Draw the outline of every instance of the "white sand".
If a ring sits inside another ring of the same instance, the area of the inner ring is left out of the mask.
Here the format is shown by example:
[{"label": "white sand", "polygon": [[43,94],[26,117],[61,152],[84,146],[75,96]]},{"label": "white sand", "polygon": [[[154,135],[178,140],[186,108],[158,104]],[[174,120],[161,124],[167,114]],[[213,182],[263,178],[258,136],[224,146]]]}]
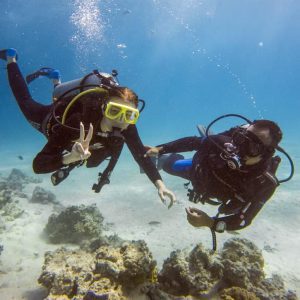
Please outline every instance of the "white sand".
[{"label": "white sand", "polygon": [[[184,207],[192,204],[187,202],[183,186],[184,180],[164,175],[169,187],[176,192],[179,202],[169,210],[160,202],[154,187],[147,179],[145,175],[141,176],[135,165],[120,163],[116,169],[110,185],[104,187],[100,194],[95,194],[90,188],[96,179],[97,170],[78,169],[63,183],[56,187],[51,186],[48,175],[42,175],[43,183],[38,185],[50,190],[56,194],[59,201],[66,206],[72,205],[96,203],[105,218],[105,222],[112,223],[111,233],[116,232],[121,238],[133,240],[144,239],[147,243],[160,267],[171,251],[176,249],[191,248],[201,241],[206,247],[211,248],[211,235],[209,229],[195,229],[186,222]],[[7,224],[7,231],[0,236],[0,243],[4,245],[4,250],[1,256],[1,271],[6,273],[0,275],[0,299],[42,299],[41,291],[24,294],[24,292],[33,291],[39,288],[37,279],[41,272],[44,251],[55,250],[58,246],[47,244],[41,235],[48,218],[52,211],[52,205],[31,204],[25,199],[20,199],[20,204],[27,212],[20,218]],[[295,289],[300,296],[300,260],[298,256],[300,244],[300,230],[299,226],[300,204],[297,188],[292,184],[288,186],[282,186],[258,216],[250,227],[243,230],[236,236],[250,239],[261,249],[267,246],[263,253],[265,260],[265,270],[268,277],[275,272],[279,273],[285,280],[286,288]],[[220,249],[226,239],[233,237],[231,233],[218,234],[218,245]],[[198,207],[213,215],[216,211],[208,205]],[[31,196],[35,184],[26,185],[25,192]],[[11,169],[4,167],[0,172],[5,175]],[[22,168],[26,173],[30,172],[30,166],[26,165]],[[153,220],[161,223],[156,225],[148,225]]]}]

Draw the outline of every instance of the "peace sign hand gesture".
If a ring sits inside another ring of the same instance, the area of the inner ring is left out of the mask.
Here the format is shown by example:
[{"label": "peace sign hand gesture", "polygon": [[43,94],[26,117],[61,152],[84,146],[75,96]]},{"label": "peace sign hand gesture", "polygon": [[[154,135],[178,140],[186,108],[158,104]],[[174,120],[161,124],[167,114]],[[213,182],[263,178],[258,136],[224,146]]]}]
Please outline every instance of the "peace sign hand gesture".
[{"label": "peace sign hand gesture", "polygon": [[67,165],[74,162],[82,160],[85,160],[89,158],[91,154],[89,150],[89,145],[93,135],[93,126],[91,123],[89,129],[85,139],[85,133],[84,126],[82,122],[80,122],[80,135],[79,139],[75,142],[70,153],[64,155],[62,159],[63,164]]}]

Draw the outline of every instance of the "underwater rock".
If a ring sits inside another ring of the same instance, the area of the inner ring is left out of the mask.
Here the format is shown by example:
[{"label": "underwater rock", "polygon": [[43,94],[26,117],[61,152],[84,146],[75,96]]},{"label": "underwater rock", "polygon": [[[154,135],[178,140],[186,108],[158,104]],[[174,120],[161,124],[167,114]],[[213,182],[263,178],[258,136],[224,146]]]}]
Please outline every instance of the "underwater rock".
[{"label": "underwater rock", "polygon": [[0,181],[0,192],[1,192],[7,188],[7,185],[5,181]]},{"label": "underwater rock", "polygon": [[34,190],[32,196],[30,200],[30,202],[34,203],[47,204],[58,204],[59,202],[56,198],[55,193],[54,195],[51,191],[47,191],[41,187],[37,186]]},{"label": "underwater rock", "polygon": [[2,234],[5,230],[6,228],[5,223],[2,217],[1,216],[0,214],[0,234]]},{"label": "underwater rock", "polygon": [[[0,212],[1,216],[4,216],[6,221],[11,221],[19,217],[23,214],[24,210],[18,207],[18,201],[14,200],[12,196],[13,192],[9,189],[4,188],[0,192]],[[1,228],[0,231],[1,233]]]},{"label": "underwater rock", "polygon": [[0,209],[1,209],[6,205],[9,203],[11,203],[13,201],[12,198],[12,191],[5,188],[5,189],[0,190]]},{"label": "underwater rock", "polygon": [[97,250],[99,248],[103,246],[107,246],[110,245],[116,247],[120,247],[125,241],[122,239],[116,234],[108,236],[102,236],[91,240],[85,241],[80,245],[81,247],[81,249],[83,249],[89,252],[93,252]]},{"label": "underwater rock", "polygon": [[276,274],[273,274],[272,278],[267,278],[263,280],[260,283],[257,287],[253,286],[251,290],[257,295],[259,299],[264,300],[274,299],[277,300],[296,300],[298,299],[296,295],[293,291],[285,291],[284,286],[284,282],[280,275]]},{"label": "underwater rock", "polygon": [[9,182],[9,180],[3,181],[0,182],[0,214],[5,217],[6,222],[7,221],[11,221],[19,217],[23,214],[24,210],[18,207],[18,201],[14,200],[14,197],[22,194],[19,190],[19,188],[22,188],[22,183],[13,180],[20,177],[16,176],[19,174],[17,171],[13,172],[12,170],[11,176],[10,174],[12,182]]},{"label": "underwater rock", "polygon": [[[20,171],[14,168],[8,178],[0,182],[0,212],[1,216],[4,216],[5,221],[12,221],[21,216],[25,211],[19,207],[18,200],[15,200],[15,197],[26,198],[26,195],[22,192],[23,186],[23,179],[27,177]],[[0,230],[1,233],[1,227]]]},{"label": "underwater rock", "polygon": [[222,292],[220,296],[220,299],[223,300],[260,300],[255,294],[247,291],[247,290],[237,287],[232,287],[234,288],[224,289]]},{"label": "underwater rock", "polygon": [[297,296],[291,291],[285,291],[283,281],[280,276],[274,274],[272,278],[266,278],[263,271],[264,261],[260,250],[249,240],[234,238],[227,241],[219,254],[211,254],[209,250],[204,249],[202,245],[198,245],[189,252],[182,250],[173,251],[165,261],[162,269],[157,276],[156,264],[144,241],[124,241],[117,236],[100,237],[89,243],[87,241],[79,250],[67,250],[63,248],[45,254],[45,260],[42,273],[38,282],[48,289],[49,295],[48,300],[61,299],[110,299],[130,299],[130,292],[139,288],[140,292],[151,300],[167,300],[199,298],[212,299],[216,296],[223,300],[297,300]]},{"label": "underwater rock", "polygon": [[24,213],[24,209],[22,209],[18,206],[16,201],[15,201],[11,203],[7,203],[6,205],[1,208],[1,215],[5,217],[6,221],[12,221],[18,218]]},{"label": "underwater rock", "polygon": [[41,181],[42,180],[36,178],[30,177],[24,174],[21,170],[13,168],[11,172],[7,178],[1,178],[0,187],[0,191],[4,190],[2,189],[9,190],[20,193],[19,195],[24,197],[24,194],[20,192],[22,192],[24,185],[24,184],[33,183],[40,183]]},{"label": "underwater rock", "polygon": [[222,262],[224,266],[224,277],[229,286],[235,286],[243,288],[247,288],[249,291],[249,286],[255,285],[262,281],[265,277],[263,269],[264,265],[264,260],[261,251],[257,248],[255,244],[248,240],[244,239],[237,238],[233,238],[225,242],[221,254]]},{"label": "underwater rock", "polygon": [[173,295],[197,295],[199,292],[204,293],[208,293],[217,281],[222,278],[223,272],[223,266],[220,262],[219,259],[214,257],[209,254],[209,250],[205,250],[201,245],[197,245],[189,254],[185,251],[177,250],[172,252],[169,258],[165,260],[162,270],[158,275],[158,280],[162,289],[163,290]]},{"label": "underwater rock", "polygon": [[65,299],[105,299],[108,294],[110,296],[106,299],[113,300],[130,299],[126,295],[134,288],[139,285],[150,281],[157,263],[153,260],[145,241],[124,241],[121,246],[108,245],[102,246],[91,253],[83,249],[73,250],[68,250],[64,248],[60,248],[53,252],[46,252],[43,271],[38,280],[38,282],[48,289],[49,293],[48,299],[64,299],[62,296],[66,297]]},{"label": "underwater rock", "polygon": [[283,279],[278,275],[273,275],[272,278],[266,278],[263,270],[264,264],[264,260],[262,255],[262,251],[258,249],[254,243],[246,239],[235,238],[229,240],[224,244],[223,249],[220,255],[224,266],[224,281],[231,287],[238,287],[246,289],[250,292],[254,293],[260,300],[277,299],[297,299],[296,295],[290,291],[285,291]]},{"label": "underwater rock", "polygon": [[11,172],[7,179],[7,187],[12,190],[17,191],[22,191],[23,187],[23,183],[25,182],[26,176],[23,172],[19,170],[14,168]]},{"label": "underwater rock", "polygon": [[[271,299],[286,300],[294,300],[298,298],[295,293],[291,291],[285,291],[283,281],[280,276],[274,274],[272,278],[266,278],[263,270],[264,262],[262,251],[257,248],[255,244],[246,239],[232,238],[225,242],[223,248],[219,254],[212,255],[200,245],[196,246],[190,253],[180,250],[172,252],[169,258],[165,260],[163,267],[158,276],[159,285],[162,290],[172,295],[183,295],[206,296],[216,294],[217,291],[221,291],[222,299],[254,299],[267,300]],[[224,288],[230,289],[223,293]]]},{"label": "underwater rock", "polygon": [[53,214],[49,217],[48,222],[44,230],[44,231],[50,242],[57,244],[58,243],[80,243],[85,240],[100,237],[102,233],[103,222],[104,218],[96,206],[96,205],[87,206],[83,205],[78,206],[72,206],[65,209],[59,214]]},{"label": "underwater rock", "polygon": [[[151,283],[153,284],[147,284],[142,287],[141,292],[146,295],[149,299],[150,300],[179,300],[179,298],[175,296],[173,296],[164,292],[159,288],[159,284],[155,283]],[[180,299],[182,299],[181,297]]]},{"label": "underwater rock", "polygon": [[83,300],[107,300],[111,299],[110,295],[109,293],[101,294],[102,295],[97,294],[92,291],[88,291],[84,297]]}]

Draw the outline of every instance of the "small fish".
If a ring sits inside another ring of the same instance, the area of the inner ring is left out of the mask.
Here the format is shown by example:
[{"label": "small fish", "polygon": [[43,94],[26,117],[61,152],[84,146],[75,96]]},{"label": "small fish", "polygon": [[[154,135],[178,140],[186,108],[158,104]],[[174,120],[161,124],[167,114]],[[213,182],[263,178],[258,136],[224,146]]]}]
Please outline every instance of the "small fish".
[{"label": "small fish", "polygon": [[20,155],[16,157],[18,157],[18,159],[23,160],[23,156]]},{"label": "small fish", "polygon": [[154,226],[161,224],[161,222],[157,221],[151,221],[147,224],[151,225],[155,225]]},{"label": "small fish", "polygon": [[123,11],[123,15],[130,14],[132,11],[129,9],[127,9]]},{"label": "small fish", "polygon": [[240,233],[236,231],[228,231],[226,232],[232,235],[239,235]]}]

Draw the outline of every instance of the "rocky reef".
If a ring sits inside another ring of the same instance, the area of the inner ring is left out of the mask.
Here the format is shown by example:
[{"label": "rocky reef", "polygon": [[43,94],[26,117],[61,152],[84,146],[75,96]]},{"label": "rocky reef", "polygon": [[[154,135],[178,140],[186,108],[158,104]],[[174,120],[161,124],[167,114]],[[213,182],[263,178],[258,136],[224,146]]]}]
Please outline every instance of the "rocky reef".
[{"label": "rocky reef", "polygon": [[35,203],[46,204],[44,205],[51,204],[55,204],[55,205],[59,204],[59,202],[56,198],[55,194],[42,188],[42,187],[37,186],[34,190],[32,196],[30,200],[30,202]]},{"label": "rocky reef", "polygon": [[[150,282],[155,271],[156,263],[144,241],[139,241],[129,242],[111,239],[99,240],[92,242],[90,249],[67,250],[63,247],[53,252],[47,252],[45,255],[45,262],[43,267],[43,271],[38,281],[49,290],[48,300],[57,299],[108,299],[113,300],[130,299],[130,292],[138,286],[146,282]],[[97,243],[102,246],[94,248]]]},{"label": "rocky reef", "polygon": [[3,216],[3,220],[1,221],[0,230],[3,229],[4,220],[7,221],[11,221],[21,216],[25,211],[18,206],[19,201],[15,199],[16,197],[21,198],[27,198],[27,195],[23,191],[24,185],[30,183],[36,183],[37,181],[33,178],[27,176],[21,171],[17,169],[13,169],[7,178],[1,177],[0,180],[0,206],[1,216]]},{"label": "rocky reef", "polygon": [[180,296],[181,295],[195,295],[200,291],[205,293],[209,292],[215,283],[223,277],[223,266],[219,259],[210,255],[208,250],[204,249],[202,245],[198,245],[189,253],[186,251],[177,250],[172,252],[169,257],[165,261],[162,269],[158,275],[158,279],[161,289],[171,294]]},{"label": "rocky reef", "polygon": [[88,240],[102,236],[103,222],[104,218],[96,206],[96,205],[85,206],[84,204],[79,206],[71,206],[66,208],[58,214],[53,214],[49,217],[48,222],[44,230],[45,233],[50,242],[55,244],[62,243],[72,243],[79,244],[86,240]]},{"label": "rocky reef", "polygon": [[[31,197],[24,193],[25,184],[32,183],[36,184],[40,181],[27,176],[19,170],[13,169],[9,176],[5,178],[0,176],[0,234],[5,232],[15,222],[10,222],[21,216],[29,217],[24,212],[28,204],[40,208],[35,203],[46,205],[51,205],[47,215],[54,211],[59,211],[50,216],[44,230],[46,236],[49,242],[55,244],[64,243],[72,243],[72,250],[61,247],[52,252],[46,252],[42,272],[39,277],[38,281],[48,292],[47,300],[61,299],[84,300],[147,300],[211,299],[230,300],[294,300],[298,299],[294,292],[285,290],[283,279],[278,275],[274,274],[271,278],[266,278],[264,271],[264,260],[261,251],[249,240],[237,238],[229,239],[218,253],[213,254],[199,243],[191,251],[185,250],[174,250],[165,260],[161,270],[157,270],[156,263],[144,241],[124,241],[115,235],[107,237],[103,235],[105,230],[104,219],[101,213],[95,205],[85,206],[73,206],[65,208],[58,203],[54,194],[40,187],[36,186]],[[9,245],[0,241],[0,257],[3,250],[2,258],[7,253]],[[151,221],[149,225],[156,225]]]},{"label": "rocky reef", "polygon": [[2,187],[5,186],[5,188],[11,190],[15,192],[22,192],[25,184],[33,183],[37,184],[41,182],[41,180],[37,178],[31,177],[27,175],[20,170],[15,168],[13,168],[11,172],[7,178],[1,178],[0,181]]},{"label": "rocky reef", "polygon": [[222,295],[223,299],[254,299],[267,300],[271,299],[278,300],[284,299],[288,300],[297,299],[296,295],[293,292],[284,290],[284,284],[282,279],[279,275],[275,275],[271,278],[266,278],[263,270],[264,264],[264,260],[261,251],[249,240],[237,238],[233,238],[226,242],[219,254],[212,255],[199,244],[189,253],[179,250],[172,252],[169,258],[165,260],[162,270],[158,275],[159,288],[168,293],[174,295],[183,296],[192,295],[196,297],[210,297],[218,292]]},{"label": "rocky reef", "polygon": [[[116,237],[102,238],[82,247],[78,250],[72,251],[61,248],[54,252],[46,252],[43,272],[39,279],[40,283],[49,290],[48,300],[59,299],[147,299],[155,300],[188,299],[258,300],[294,300],[298,299],[294,292],[285,290],[283,281],[279,275],[275,275],[271,278],[266,278],[263,270],[264,262],[261,252],[250,240],[235,238],[228,240],[219,254],[212,254],[202,246],[198,245],[190,252],[182,250],[173,251],[163,264],[161,271],[157,274],[156,263],[144,241],[122,241]],[[140,296],[136,298],[132,297],[132,291],[138,290]]]},{"label": "rocky reef", "polygon": [[[40,180],[29,176],[24,173],[21,170],[13,168],[8,177],[0,177],[0,215],[2,216],[2,220],[0,220],[0,232],[3,231],[3,228],[5,221],[12,221],[20,217],[24,213],[24,209],[20,206],[20,199],[24,199],[28,200],[28,195],[23,191],[25,186],[30,183],[37,184],[41,182]],[[54,194],[48,191],[45,191],[43,188],[36,186],[31,197],[30,202],[48,204],[59,204]]]}]

